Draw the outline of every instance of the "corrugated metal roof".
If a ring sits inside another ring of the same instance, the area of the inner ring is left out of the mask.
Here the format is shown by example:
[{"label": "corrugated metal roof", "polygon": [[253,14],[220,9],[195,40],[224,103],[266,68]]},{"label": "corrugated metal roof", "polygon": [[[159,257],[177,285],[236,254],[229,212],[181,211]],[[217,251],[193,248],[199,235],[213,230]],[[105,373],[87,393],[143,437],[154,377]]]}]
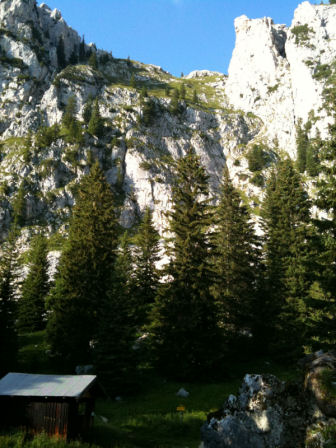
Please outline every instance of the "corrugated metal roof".
[{"label": "corrugated metal roof", "polygon": [[97,377],[93,375],[43,375],[35,374],[9,373],[0,380],[0,396],[19,396],[42,397],[79,397],[84,391]]}]

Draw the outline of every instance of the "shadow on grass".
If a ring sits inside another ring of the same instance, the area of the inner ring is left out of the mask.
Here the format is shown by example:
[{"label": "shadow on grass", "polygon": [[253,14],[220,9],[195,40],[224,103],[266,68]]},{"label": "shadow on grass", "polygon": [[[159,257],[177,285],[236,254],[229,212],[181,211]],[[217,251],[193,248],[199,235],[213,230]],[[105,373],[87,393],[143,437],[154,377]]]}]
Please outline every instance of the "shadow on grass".
[{"label": "shadow on grass", "polygon": [[88,442],[93,442],[105,448],[115,447],[130,448],[138,447],[149,448],[157,448],[186,447],[184,446],[194,447],[198,446],[200,439],[200,428],[204,421],[203,415],[190,415],[180,416],[175,414],[161,415],[145,415],[135,418],[131,418],[118,428],[108,424],[96,423],[88,438]]}]

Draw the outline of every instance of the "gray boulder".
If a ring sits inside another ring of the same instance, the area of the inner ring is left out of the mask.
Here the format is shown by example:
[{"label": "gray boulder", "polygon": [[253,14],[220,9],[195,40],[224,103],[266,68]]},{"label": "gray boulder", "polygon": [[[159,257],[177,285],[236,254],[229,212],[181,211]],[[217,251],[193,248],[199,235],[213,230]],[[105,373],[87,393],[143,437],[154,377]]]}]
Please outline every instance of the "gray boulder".
[{"label": "gray boulder", "polygon": [[336,401],[335,397],[336,377],[336,352],[324,353],[320,351],[303,358],[299,364],[302,370],[302,381],[295,383],[281,381],[272,375],[246,375],[237,396],[230,395],[221,410],[209,414],[207,423],[202,426],[201,431],[203,448],[325,448],[334,446],[336,438]]},{"label": "gray boulder", "polygon": [[246,375],[239,391],[238,397],[230,396],[224,405],[220,416],[217,412],[216,419],[210,415],[210,419],[201,429],[203,443],[205,448],[265,448],[298,447],[303,446],[305,435],[303,423],[307,417],[305,409],[309,409],[305,397],[297,385],[287,385],[272,375]]}]

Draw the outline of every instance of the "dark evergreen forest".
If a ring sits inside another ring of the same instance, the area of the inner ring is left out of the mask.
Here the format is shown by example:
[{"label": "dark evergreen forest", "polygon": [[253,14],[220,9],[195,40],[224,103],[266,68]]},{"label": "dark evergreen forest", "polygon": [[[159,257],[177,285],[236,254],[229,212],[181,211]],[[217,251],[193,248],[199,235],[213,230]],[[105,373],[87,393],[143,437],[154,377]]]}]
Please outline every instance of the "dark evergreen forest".
[{"label": "dark evergreen forest", "polygon": [[[284,363],[293,363],[305,353],[334,346],[336,339],[336,268],[336,123],[330,125],[330,138],[323,142],[319,136],[308,139],[309,125],[298,127],[298,157],[295,163],[288,158],[280,158],[271,164],[266,181],[260,216],[253,215],[232,182],[228,170],[224,171],[218,198],[210,194],[208,177],[192,147],[173,166],[172,207],[167,213],[167,226],[163,243],[154,225],[151,209],[146,209],[136,232],[125,232],[118,224],[118,195],[108,183],[98,162],[92,162],[91,170],[80,183],[55,279],[51,282],[48,277],[47,238],[44,234],[36,235],[32,241],[28,262],[29,272],[23,281],[18,281],[18,259],[17,242],[21,228],[19,194],[11,229],[1,248],[0,279],[0,373],[4,374],[17,366],[18,337],[23,334],[44,330],[51,364],[56,370],[72,373],[77,365],[93,365],[109,395],[137,389],[141,368],[152,368],[170,378],[189,380],[213,380],[227,374],[234,363],[265,356]],[[98,136],[101,131],[99,109],[93,102],[87,121],[92,133]],[[249,155],[251,169],[267,162],[265,148],[255,147]],[[335,119],[336,89],[332,83],[325,90],[326,105]],[[75,136],[77,124],[74,118],[74,105],[70,99],[63,120]],[[309,198],[303,178],[306,172],[315,176],[316,199]],[[159,269],[162,258],[169,261]]]}]

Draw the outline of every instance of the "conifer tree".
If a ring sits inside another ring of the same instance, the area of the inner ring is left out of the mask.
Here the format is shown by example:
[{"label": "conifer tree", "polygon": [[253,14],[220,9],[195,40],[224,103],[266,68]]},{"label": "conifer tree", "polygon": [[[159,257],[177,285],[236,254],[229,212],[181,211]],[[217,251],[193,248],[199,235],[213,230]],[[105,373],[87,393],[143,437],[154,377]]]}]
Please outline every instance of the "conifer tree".
[{"label": "conifer tree", "polygon": [[76,121],[77,106],[76,97],[72,95],[72,96],[69,97],[66,107],[65,112],[62,119],[63,124],[68,128],[70,128],[74,121]]},{"label": "conifer tree", "polygon": [[83,112],[83,119],[86,125],[88,125],[91,119],[92,116],[93,100],[90,96],[85,104]]},{"label": "conifer tree", "polygon": [[146,314],[149,310],[149,306],[153,305],[157,292],[159,284],[159,273],[156,267],[156,265],[159,260],[159,244],[160,236],[154,226],[152,216],[152,212],[148,207],[145,211],[142,223],[140,224],[138,232],[134,239],[135,248],[134,249],[134,263],[135,267],[134,280],[136,303],[140,313],[140,323],[143,323]]},{"label": "conifer tree", "polygon": [[142,101],[146,98],[148,97],[148,92],[146,87],[144,87],[146,86],[142,87],[140,94],[140,100]]},{"label": "conifer tree", "polygon": [[306,165],[306,169],[309,176],[315,177],[319,175],[320,169],[320,165],[319,156],[322,145],[322,143],[319,132],[316,136],[316,137],[310,140],[307,150]]},{"label": "conifer tree", "polygon": [[225,169],[221,189],[220,202],[216,209],[216,231],[214,239],[214,260],[215,280],[213,292],[218,305],[220,324],[224,331],[229,346],[236,345],[241,338],[246,343],[252,333],[255,337],[258,330],[258,321],[260,289],[261,271],[261,259],[260,242],[255,234],[254,227],[247,207],[243,204],[238,191],[234,188],[227,169]]},{"label": "conifer tree", "polygon": [[307,158],[307,154],[309,145],[309,141],[306,127],[302,127],[302,120],[300,120],[297,127],[297,135],[296,139],[297,147],[297,168],[300,173],[304,173],[306,170]]},{"label": "conifer tree", "polygon": [[122,295],[129,298],[133,295],[134,285],[134,262],[131,249],[131,238],[126,230],[122,235],[120,239],[120,243],[117,252],[115,265],[114,270],[114,274],[116,289],[118,290],[122,289]]},{"label": "conifer tree", "polygon": [[85,39],[84,35],[83,34],[80,44],[79,49],[79,62],[84,62],[86,60]]},{"label": "conifer tree", "polygon": [[64,45],[64,41],[62,36],[61,35],[57,44],[56,50],[58,62],[58,65],[61,70],[65,68],[67,64],[65,53]]},{"label": "conifer tree", "polygon": [[18,303],[18,327],[21,332],[29,332],[41,330],[45,327],[45,302],[49,289],[48,266],[48,259],[47,240],[44,235],[38,235],[33,239],[30,254],[30,266],[28,275],[22,285],[21,297]]},{"label": "conifer tree", "polygon": [[3,244],[1,248],[0,273],[0,360],[0,376],[13,369],[16,363],[17,348],[17,335],[15,326],[16,316],[16,285],[17,277],[16,273],[17,267],[17,256],[15,248],[15,244],[16,236],[13,230],[9,235],[8,239]]},{"label": "conifer tree", "polygon": [[166,271],[169,280],[161,286],[154,312],[154,321],[152,329],[153,343],[157,354],[159,367],[168,375],[185,379],[197,376],[207,375],[214,366],[219,357],[217,347],[221,345],[217,323],[217,317],[216,306],[210,292],[210,288],[212,281],[212,271],[209,260],[210,244],[208,231],[210,222],[209,203],[208,177],[206,173],[194,151],[190,149],[185,156],[178,161],[176,167],[176,175],[172,193],[172,209],[169,215],[169,231],[172,235],[167,244],[167,253],[170,257],[170,261]]},{"label": "conifer tree", "polygon": [[182,100],[185,100],[186,98],[186,89],[184,84],[182,84],[180,88],[180,96]]},{"label": "conifer tree", "polygon": [[66,129],[67,134],[67,138],[71,143],[76,142],[82,142],[82,136],[81,127],[79,122],[76,117],[77,108],[77,104],[75,96],[71,96],[68,101],[64,115],[62,121],[63,125]]},{"label": "conifer tree", "polygon": [[130,239],[126,231],[122,236],[116,258],[113,282],[107,295],[102,318],[99,324],[99,329],[95,343],[94,354],[96,368],[100,379],[103,383],[109,394],[118,394],[132,391],[136,384],[137,370],[136,368],[138,360],[137,353],[134,349],[136,337],[136,325],[138,318],[138,308],[134,300],[134,283],[133,260],[130,248]]},{"label": "conifer tree", "polygon": [[88,62],[90,67],[91,67],[95,70],[99,69],[98,68],[97,56],[95,51],[92,51],[89,58]]},{"label": "conifer tree", "polygon": [[49,341],[55,353],[61,355],[64,361],[73,364],[90,360],[90,344],[94,340],[100,317],[104,314],[104,308],[107,292],[110,288],[115,258],[115,251],[117,243],[117,224],[114,209],[114,197],[102,171],[96,162],[91,169],[90,173],[81,179],[69,229],[69,238],[59,263],[58,272],[55,283],[49,298],[49,307],[51,312],[47,328]]},{"label": "conifer tree", "polygon": [[266,275],[265,326],[266,335],[270,342],[270,347],[275,351],[291,356],[300,355],[307,330],[307,323],[305,319],[307,311],[307,302],[309,298],[309,290],[312,279],[310,260],[312,256],[310,252],[311,248],[309,243],[311,239],[310,216],[310,202],[299,175],[294,168],[292,163],[289,159],[279,162],[276,172],[272,173],[268,183],[262,210],[262,223],[265,234],[265,242],[264,246]]},{"label": "conifer tree", "polygon": [[179,89],[174,89],[173,92],[172,99],[169,108],[170,113],[175,116],[179,114],[181,110],[180,104],[179,102],[180,94],[178,90]]},{"label": "conifer tree", "polygon": [[78,56],[79,50],[78,52],[78,47],[75,45],[73,50],[70,56],[69,60],[69,64],[74,65],[78,64]]},{"label": "conifer tree", "polygon": [[152,124],[156,114],[156,108],[155,103],[152,98],[149,98],[144,102],[143,106],[141,119],[141,123],[146,126],[150,126]]},{"label": "conifer tree", "polygon": [[136,83],[134,74],[132,74],[130,80],[130,85],[132,88],[136,88]]},{"label": "conifer tree", "polygon": [[23,226],[25,222],[26,216],[26,198],[25,185],[25,181],[23,180],[20,185],[15,198],[13,202],[13,225],[15,229],[16,229]]},{"label": "conifer tree", "polygon": [[196,89],[194,89],[193,92],[193,103],[198,103],[198,97]]},{"label": "conifer tree", "polygon": [[93,106],[92,111],[91,117],[88,126],[88,130],[90,134],[95,136],[99,138],[103,136],[104,134],[104,121],[100,114],[99,104],[98,99],[96,99]]},{"label": "conifer tree", "polygon": [[323,315],[320,327],[317,330],[320,336],[321,341],[324,340],[326,344],[332,345],[336,343],[336,330],[335,326],[336,312],[336,204],[336,164],[335,166],[336,155],[336,86],[330,88],[327,98],[333,112],[334,122],[329,125],[329,130],[330,138],[323,143],[320,153],[320,159],[321,163],[320,168],[322,175],[318,183],[318,194],[316,204],[318,208],[324,212],[324,216],[317,220],[317,224],[320,236],[319,247],[319,271],[321,274],[319,278],[324,294],[323,300],[321,300],[318,307]]}]

